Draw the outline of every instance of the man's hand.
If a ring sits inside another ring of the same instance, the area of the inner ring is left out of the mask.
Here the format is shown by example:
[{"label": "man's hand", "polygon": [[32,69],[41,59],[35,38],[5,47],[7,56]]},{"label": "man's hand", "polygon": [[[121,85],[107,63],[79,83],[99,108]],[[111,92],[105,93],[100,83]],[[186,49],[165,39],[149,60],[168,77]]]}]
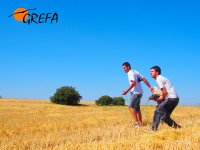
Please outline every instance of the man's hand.
[{"label": "man's hand", "polygon": [[165,100],[166,94],[167,96],[167,91],[165,87],[161,88],[161,94],[159,98],[157,99],[158,103],[159,103]]},{"label": "man's hand", "polygon": [[149,88],[152,93],[154,90],[154,88],[150,87]]},{"label": "man's hand", "polygon": [[158,103],[162,102],[164,99],[164,97],[162,95],[157,99]]},{"label": "man's hand", "polygon": [[122,91],[122,95],[125,95],[129,92],[125,90],[126,91]]}]

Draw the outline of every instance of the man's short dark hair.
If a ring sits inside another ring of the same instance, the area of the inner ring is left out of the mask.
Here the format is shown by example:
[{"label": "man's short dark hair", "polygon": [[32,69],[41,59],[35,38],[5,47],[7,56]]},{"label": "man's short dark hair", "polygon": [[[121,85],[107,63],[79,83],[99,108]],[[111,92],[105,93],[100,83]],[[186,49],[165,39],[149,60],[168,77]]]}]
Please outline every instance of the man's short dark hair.
[{"label": "man's short dark hair", "polygon": [[161,68],[158,66],[155,66],[151,67],[151,69],[155,69],[156,73],[157,71],[160,76],[161,72]]},{"label": "man's short dark hair", "polygon": [[124,66],[131,68],[131,66],[129,62],[125,62],[121,65]]}]

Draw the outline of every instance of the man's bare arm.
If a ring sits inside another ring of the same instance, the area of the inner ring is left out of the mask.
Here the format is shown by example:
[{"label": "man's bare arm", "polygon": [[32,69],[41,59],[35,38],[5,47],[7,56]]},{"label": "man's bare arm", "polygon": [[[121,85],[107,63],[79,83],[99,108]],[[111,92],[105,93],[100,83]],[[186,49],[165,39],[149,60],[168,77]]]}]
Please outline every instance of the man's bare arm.
[{"label": "man's bare arm", "polygon": [[131,83],[127,90],[123,91],[122,94],[122,95],[126,95],[135,85],[137,83],[133,80],[131,80]]},{"label": "man's bare arm", "polygon": [[146,78],[143,77],[142,79],[147,86],[150,90],[151,91],[153,91],[153,89],[149,83],[146,79]]},{"label": "man's bare arm", "polygon": [[161,89],[161,94],[159,98],[158,97],[157,101],[161,101],[164,100],[167,94],[167,91],[165,87],[164,87],[162,88]]}]

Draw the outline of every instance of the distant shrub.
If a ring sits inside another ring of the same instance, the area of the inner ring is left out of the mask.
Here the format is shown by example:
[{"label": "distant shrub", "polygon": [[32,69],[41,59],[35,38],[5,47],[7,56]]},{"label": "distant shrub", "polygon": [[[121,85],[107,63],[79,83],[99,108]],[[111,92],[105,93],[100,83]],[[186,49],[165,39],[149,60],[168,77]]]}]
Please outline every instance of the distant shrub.
[{"label": "distant shrub", "polygon": [[79,91],[76,91],[74,87],[69,86],[65,86],[63,87],[62,87],[56,90],[55,94],[54,95],[50,97],[51,102],[54,103],[58,104],[73,105],[77,105],[80,101],[81,97],[82,98],[78,92]]},{"label": "distant shrub", "polygon": [[122,97],[113,97],[113,98],[112,104],[115,105],[119,105],[117,106],[121,105],[125,105],[125,99]]},{"label": "distant shrub", "polygon": [[112,104],[112,100],[114,100],[110,97],[111,96],[105,95],[103,96],[102,96],[97,100],[94,102],[98,105],[111,105]]},{"label": "distant shrub", "polygon": [[98,100],[95,101],[96,105],[119,105],[117,106],[121,105],[125,105],[125,100],[121,97],[115,97],[113,98],[107,95],[103,95],[105,96],[101,96]]}]

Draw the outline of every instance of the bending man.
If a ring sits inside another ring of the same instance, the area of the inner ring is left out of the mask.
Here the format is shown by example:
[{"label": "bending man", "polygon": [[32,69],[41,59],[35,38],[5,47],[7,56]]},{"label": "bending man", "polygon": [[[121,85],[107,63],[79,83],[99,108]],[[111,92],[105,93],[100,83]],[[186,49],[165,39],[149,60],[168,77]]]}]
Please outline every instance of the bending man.
[{"label": "bending man", "polygon": [[167,125],[168,125],[175,128],[179,128],[182,127],[175,122],[175,121],[170,118],[170,116],[172,112],[177,105],[179,101],[179,98],[175,90],[170,81],[166,78],[160,75],[161,74],[161,70],[159,66],[153,66],[151,69],[151,75],[156,81],[161,91],[161,96],[157,99],[158,103],[158,105],[154,113],[153,121],[152,126],[152,131],[156,131],[158,127],[161,118]]}]

